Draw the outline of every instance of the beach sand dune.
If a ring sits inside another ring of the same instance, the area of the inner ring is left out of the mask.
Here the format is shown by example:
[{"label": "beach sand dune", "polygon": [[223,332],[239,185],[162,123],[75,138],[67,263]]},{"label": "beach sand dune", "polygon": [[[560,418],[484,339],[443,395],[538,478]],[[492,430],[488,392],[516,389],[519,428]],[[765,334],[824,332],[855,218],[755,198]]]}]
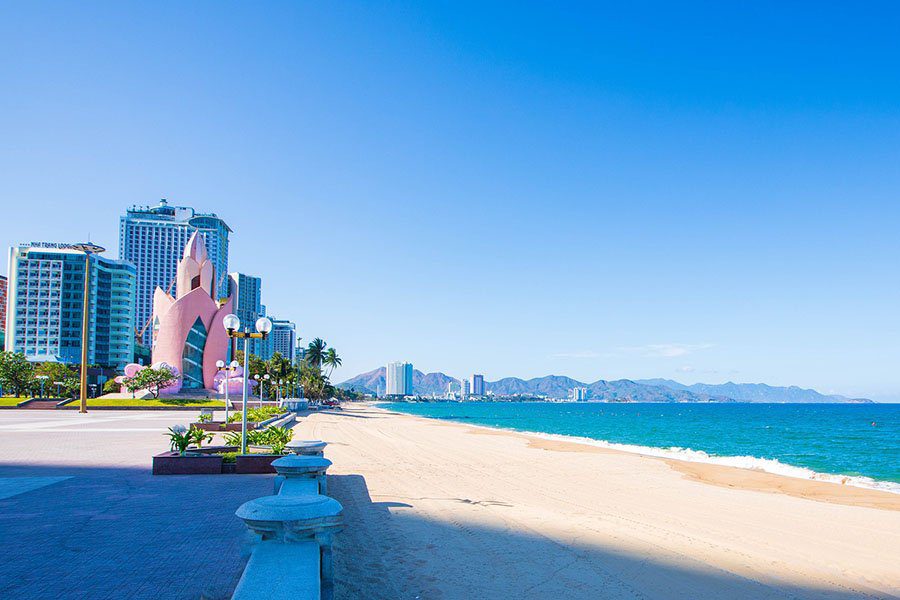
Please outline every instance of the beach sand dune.
[{"label": "beach sand dune", "polygon": [[391,413],[362,405],[339,413],[315,413],[298,425],[297,437],[327,439],[329,458],[334,462],[329,479],[330,492],[345,506],[346,528],[336,548],[336,598],[442,599],[471,598],[580,598],[803,599],[897,598],[900,594],[900,498],[886,493],[787,478],[738,469],[690,464]]}]

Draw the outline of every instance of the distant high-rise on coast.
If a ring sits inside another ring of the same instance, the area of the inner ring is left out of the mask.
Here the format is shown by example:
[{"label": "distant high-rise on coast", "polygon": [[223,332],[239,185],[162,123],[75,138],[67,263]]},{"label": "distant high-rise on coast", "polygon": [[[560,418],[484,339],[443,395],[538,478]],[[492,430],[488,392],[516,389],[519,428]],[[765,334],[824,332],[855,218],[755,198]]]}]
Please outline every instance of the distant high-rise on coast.
[{"label": "distant high-rise on coast", "polygon": [[[85,254],[68,248],[66,244],[44,242],[18,245],[11,248],[9,258],[9,303],[5,350],[23,353],[29,360],[37,362],[49,361],[80,365],[81,351]],[[135,266],[127,262],[109,259],[93,253],[90,258],[88,363],[120,369],[133,360],[134,339]]]},{"label": "distant high-rise on coast", "polygon": [[572,396],[573,400],[578,401],[585,401],[587,398],[587,387],[576,387],[572,389]]},{"label": "distant high-rise on coast", "polygon": [[167,292],[175,278],[178,262],[193,231],[199,231],[203,234],[206,250],[215,270],[216,295],[225,298],[228,294],[228,253],[229,235],[232,231],[224,221],[213,213],[198,213],[191,207],[170,206],[164,198],[157,206],[132,206],[120,217],[119,240],[119,258],[133,263],[137,268],[135,316],[135,327],[142,332],[141,343],[150,346],[152,338],[152,327],[148,325],[152,314],[153,296],[157,286]]},{"label": "distant high-rise on coast", "polygon": [[402,362],[391,362],[386,367],[386,385],[385,396],[406,396],[413,395],[413,367],[412,363]]},{"label": "distant high-rise on coast", "polygon": [[483,375],[479,374],[473,374],[471,380],[471,394],[475,396],[484,396],[484,379]]}]

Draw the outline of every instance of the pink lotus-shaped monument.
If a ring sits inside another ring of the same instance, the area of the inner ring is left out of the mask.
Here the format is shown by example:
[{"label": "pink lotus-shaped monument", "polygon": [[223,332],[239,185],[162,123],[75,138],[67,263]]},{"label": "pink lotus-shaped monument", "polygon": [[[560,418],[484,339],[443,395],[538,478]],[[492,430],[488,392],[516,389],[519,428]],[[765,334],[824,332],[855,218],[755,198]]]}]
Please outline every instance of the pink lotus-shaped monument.
[{"label": "pink lotus-shaped monument", "polygon": [[164,390],[167,395],[184,390],[216,390],[217,360],[227,360],[229,339],[223,325],[223,318],[232,310],[232,297],[218,303],[215,298],[215,269],[213,263],[209,260],[203,239],[199,232],[195,232],[189,240],[177,268],[175,298],[157,286],[153,300],[153,335],[152,364],[167,363],[180,377],[176,383]]}]

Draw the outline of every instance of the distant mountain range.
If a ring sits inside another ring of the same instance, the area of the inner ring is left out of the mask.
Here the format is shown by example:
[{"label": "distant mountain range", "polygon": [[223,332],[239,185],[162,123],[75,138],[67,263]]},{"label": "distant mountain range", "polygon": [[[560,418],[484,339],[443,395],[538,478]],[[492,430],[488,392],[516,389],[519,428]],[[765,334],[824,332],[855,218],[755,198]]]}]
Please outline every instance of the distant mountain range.
[{"label": "distant mountain range", "polygon": [[650,379],[646,380],[637,380],[640,384],[688,391],[696,393],[724,396],[742,402],[775,402],[798,403],[833,403],[838,402],[865,403],[873,401],[863,398],[850,398],[839,395],[828,395],[822,394],[812,389],[806,389],[795,386],[781,387],[764,384],[738,383],[729,382],[722,384],[701,384],[686,385],[675,381],[666,379]]},{"label": "distant mountain range", "polygon": [[[799,403],[872,402],[867,399],[855,399],[834,395],[824,395],[814,390],[795,387],[780,387],[763,384],[702,384],[686,385],[667,379],[598,381],[591,383],[585,383],[563,376],[552,375],[527,380],[511,377],[492,382],[485,381],[485,390],[496,396],[515,396],[559,398],[569,398],[573,387],[587,387],[589,400],[644,402],[749,402]],[[421,396],[445,396],[450,383],[459,384],[460,380],[439,372],[426,374],[414,369],[413,384],[415,393]],[[383,394],[385,389],[385,367],[358,375],[340,384],[339,387],[377,395]]]}]

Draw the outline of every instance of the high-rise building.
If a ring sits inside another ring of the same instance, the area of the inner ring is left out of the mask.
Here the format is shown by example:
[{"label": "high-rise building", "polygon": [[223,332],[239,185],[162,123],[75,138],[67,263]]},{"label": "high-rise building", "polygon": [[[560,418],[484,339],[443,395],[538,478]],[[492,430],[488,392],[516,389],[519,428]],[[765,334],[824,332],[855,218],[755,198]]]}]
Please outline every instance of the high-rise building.
[{"label": "high-rise building", "polygon": [[152,333],[149,324],[151,318],[154,292],[158,286],[165,292],[172,292],[178,262],[193,231],[200,231],[214,271],[216,298],[228,296],[228,246],[231,230],[223,220],[214,214],[196,213],[193,208],[170,206],[164,198],[157,206],[149,207],[131,206],[120,219],[119,238],[119,258],[133,263],[137,268],[136,291],[135,325],[142,334],[140,342],[149,347],[151,343]]},{"label": "high-rise building", "polygon": [[273,326],[270,335],[272,355],[277,352],[293,363],[295,355],[296,335],[296,327],[294,323],[290,321],[277,319],[270,316]]},{"label": "high-rise building", "polygon": [[5,342],[6,319],[7,311],[7,302],[8,280],[6,276],[0,276],[0,347],[3,347]]},{"label": "high-rise building", "polygon": [[573,400],[578,401],[585,401],[587,398],[587,387],[576,387],[572,389],[572,396]]},{"label": "high-rise building", "polygon": [[386,367],[386,383],[385,396],[409,396],[414,394],[413,385],[413,364],[405,362],[391,362]]},{"label": "high-rise building", "polygon": [[[5,350],[23,353],[30,360],[38,362],[51,361],[80,365],[85,254],[58,243],[32,243],[11,247],[9,256],[8,309]],[[134,353],[134,314],[136,269],[130,262],[107,259],[96,253],[89,257],[91,262],[89,288],[88,363],[120,369],[132,361]]]},{"label": "high-rise building", "polygon": [[[257,319],[265,315],[265,308],[261,301],[261,278],[241,273],[234,272],[229,274],[228,278],[229,284],[229,294],[232,298],[234,314],[239,317],[243,327],[249,327],[251,331],[255,331],[254,325]],[[272,354],[269,350],[269,338],[265,340],[253,339],[249,341],[249,347],[250,353],[266,360]]]},{"label": "high-rise building", "polygon": [[483,375],[479,374],[473,374],[471,380],[471,394],[475,396],[484,396],[484,380]]},{"label": "high-rise building", "polygon": [[296,342],[294,358],[293,363],[294,361],[295,366],[300,364],[306,357],[307,347],[302,343],[301,338],[297,338]]},{"label": "high-rise building", "polygon": [[466,400],[471,394],[471,390],[470,381],[465,378],[461,380],[461,399]]}]

